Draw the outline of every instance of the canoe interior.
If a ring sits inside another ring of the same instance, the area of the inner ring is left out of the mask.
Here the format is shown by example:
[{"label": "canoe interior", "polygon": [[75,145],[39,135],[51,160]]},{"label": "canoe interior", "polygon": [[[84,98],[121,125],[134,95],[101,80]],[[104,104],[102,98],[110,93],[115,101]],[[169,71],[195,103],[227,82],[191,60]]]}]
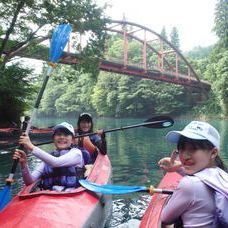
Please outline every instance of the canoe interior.
[{"label": "canoe interior", "polygon": [[[161,228],[161,223],[160,218],[162,210],[169,196],[170,195],[155,193],[152,197],[148,207],[146,210],[140,225],[140,228]],[[159,185],[158,188],[167,189],[175,189],[177,186],[182,177],[183,176],[181,176],[175,172],[170,172],[165,175]],[[163,226],[163,228],[170,228],[173,226]]]}]

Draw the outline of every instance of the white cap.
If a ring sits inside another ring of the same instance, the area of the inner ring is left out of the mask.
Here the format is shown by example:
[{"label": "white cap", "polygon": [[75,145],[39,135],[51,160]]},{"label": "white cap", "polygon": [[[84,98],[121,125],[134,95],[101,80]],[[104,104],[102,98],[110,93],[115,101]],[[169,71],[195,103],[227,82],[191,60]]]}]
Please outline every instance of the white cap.
[{"label": "white cap", "polygon": [[92,122],[92,115],[89,113],[83,112],[85,113],[81,113],[79,116],[79,119],[77,120],[81,121],[83,119],[84,120],[88,120]]},{"label": "white cap", "polygon": [[218,132],[214,127],[209,124],[205,122],[197,121],[192,121],[181,131],[170,131],[166,136],[166,140],[173,143],[177,143],[178,142],[181,135],[191,139],[202,140],[207,140],[211,142],[219,151],[220,147],[220,136]]},{"label": "white cap", "polygon": [[67,129],[69,132],[73,134],[73,136],[75,136],[75,132],[73,126],[70,124],[66,122],[62,122],[64,123],[61,123],[55,126],[53,129],[55,131],[58,129]]}]

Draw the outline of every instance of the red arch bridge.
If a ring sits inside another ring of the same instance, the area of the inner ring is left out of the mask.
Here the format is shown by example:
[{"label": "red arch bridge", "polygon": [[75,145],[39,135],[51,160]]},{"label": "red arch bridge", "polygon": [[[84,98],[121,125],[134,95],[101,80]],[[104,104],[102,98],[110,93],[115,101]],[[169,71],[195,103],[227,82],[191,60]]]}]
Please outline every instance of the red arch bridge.
[{"label": "red arch bridge", "polygon": [[[100,62],[99,66],[100,70],[144,78],[166,82],[200,89],[203,94],[207,94],[211,87],[208,82],[201,80],[191,65],[178,49],[162,36],[154,31],[144,26],[135,23],[124,21],[112,20],[106,25],[107,35],[116,35],[121,42],[122,50],[121,56],[116,56],[110,52],[108,45],[105,51],[105,58]],[[83,41],[87,40],[85,35],[78,34],[78,38],[76,40],[77,35],[74,34],[74,39],[70,39],[67,50],[62,56],[59,63],[74,65],[80,62],[80,51],[75,49],[75,44],[80,43],[83,47]],[[138,45],[139,49],[141,49],[133,61],[131,57],[135,54],[129,48],[133,42]]]}]

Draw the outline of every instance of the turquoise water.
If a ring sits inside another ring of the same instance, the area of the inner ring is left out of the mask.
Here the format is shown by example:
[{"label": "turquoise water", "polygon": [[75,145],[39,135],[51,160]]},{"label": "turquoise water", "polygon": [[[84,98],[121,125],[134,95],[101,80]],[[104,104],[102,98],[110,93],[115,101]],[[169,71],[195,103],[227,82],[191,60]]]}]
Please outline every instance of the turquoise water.
[{"label": "turquoise water", "polygon": [[[106,134],[108,145],[108,153],[112,164],[113,172],[113,184],[118,185],[139,185],[148,186],[151,184],[156,186],[162,178],[163,173],[159,168],[157,163],[161,158],[170,154],[171,150],[175,148],[175,145],[165,142],[164,135],[170,130],[181,130],[190,120],[177,120],[173,127],[165,129],[156,129],[141,127],[115,132],[111,132]],[[116,227],[120,228],[127,227],[137,227],[150,200],[150,196],[142,193],[134,193],[136,194],[120,195],[113,196],[113,207],[112,218],[109,225],[106,227]],[[103,129],[107,130],[124,126],[139,124],[143,122],[143,119],[107,119],[94,119],[94,129]],[[218,129],[221,135],[221,156],[228,166],[228,141],[226,140],[228,137],[228,121],[222,120],[210,120],[209,122]],[[2,149],[0,152],[0,188],[2,189],[5,183],[4,181],[8,174],[12,164],[11,157],[12,155],[10,151],[6,149]],[[45,127],[54,125],[63,121],[67,121],[76,126],[76,119],[40,119],[35,121],[34,126]],[[17,179],[13,185],[13,194],[16,194],[23,186],[19,171],[16,175],[16,179]],[[40,161],[29,155],[29,163],[32,168]],[[41,147],[48,151],[53,151],[53,145],[46,145]]]}]

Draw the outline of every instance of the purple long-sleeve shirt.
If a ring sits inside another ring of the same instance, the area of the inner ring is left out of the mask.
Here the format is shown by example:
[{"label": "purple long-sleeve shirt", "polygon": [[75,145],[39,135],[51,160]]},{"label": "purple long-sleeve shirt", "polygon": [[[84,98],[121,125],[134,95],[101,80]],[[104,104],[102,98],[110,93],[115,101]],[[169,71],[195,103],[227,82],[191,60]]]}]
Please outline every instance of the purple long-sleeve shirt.
[{"label": "purple long-sleeve shirt", "polygon": [[[167,204],[163,210],[162,215],[162,221],[167,224],[172,224],[178,217],[182,216],[183,223],[185,228],[191,228],[195,227],[200,228],[212,228],[215,216],[215,199],[214,190],[221,193],[224,197],[228,197],[228,174],[223,171],[217,167],[205,169],[193,175],[187,175],[183,177],[174,193]],[[184,174],[183,169],[179,169],[179,173]]]},{"label": "purple long-sleeve shirt", "polygon": [[182,178],[177,188],[174,192],[172,196],[163,210],[161,219],[164,223],[168,224],[172,224],[177,218],[181,216],[185,228],[191,228],[195,227],[200,228],[211,228],[214,220],[215,205],[213,191],[198,178],[194,176],[189,176],[187,175]]},{"label": "purple long-sleeve shirt", "polygon": [[[84,163],[81,151],[80,150],[76,148],[72,148],[69,152],[59,157],[56,157],[48,153],[37,147],[35,147],[31,153],[35,156],[43,161],[43,162],[38,165],[34,170],[33,172],[29,171],[29,167],[24,168],[21,170],[23,179],[26,185],[28,185],[32,183],[41,177],[44,171],[45,162],[46,163],[53,167],[69,167],[67,166],[83,167]],[[61,191],[63,187],[61,186],[55,186],[53,190]],[[72,189],[67,189],[70,190]]]}]

